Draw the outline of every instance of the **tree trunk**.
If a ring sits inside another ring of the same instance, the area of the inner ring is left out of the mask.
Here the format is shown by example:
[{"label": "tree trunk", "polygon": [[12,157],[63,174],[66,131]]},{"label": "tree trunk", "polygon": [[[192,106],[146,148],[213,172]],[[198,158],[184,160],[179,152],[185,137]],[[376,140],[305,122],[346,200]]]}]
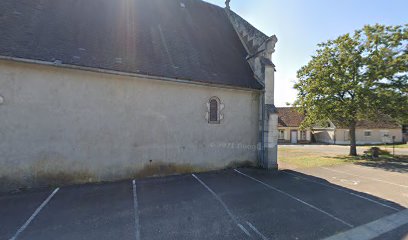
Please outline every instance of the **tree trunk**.
[{"label": "tree trunk", "polygon": [[350,126],[349,130],[350,138],[350,151],[349,155],[352,156],[357,156],[356,139],[356,124],[354,121]]}]

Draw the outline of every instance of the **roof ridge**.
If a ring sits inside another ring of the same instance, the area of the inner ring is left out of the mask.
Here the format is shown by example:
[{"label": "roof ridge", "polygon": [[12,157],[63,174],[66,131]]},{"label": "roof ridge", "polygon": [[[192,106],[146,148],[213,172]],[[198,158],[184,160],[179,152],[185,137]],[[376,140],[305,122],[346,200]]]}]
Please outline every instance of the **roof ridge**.
[{"label": "roof ridge", "polygon": [[237,16],[248,25],[257,31],[261,34],[265,36],[265,38],[269,38],[269,36],[260,30],[248,21],[245,19],[240,15],[234,11],[232,10],[228,10]]},{"label": "roof ridge", "polygon": [[296,109],[299,107],[275,107],[278,109]]},{"label": "roof ridge", "polygon": [[208,2],[204,0],[192,0],[195,1],[199,1],[209,5],[211,5],[218,8],[223,9],[224,9],[224,8],[216,4]]}]

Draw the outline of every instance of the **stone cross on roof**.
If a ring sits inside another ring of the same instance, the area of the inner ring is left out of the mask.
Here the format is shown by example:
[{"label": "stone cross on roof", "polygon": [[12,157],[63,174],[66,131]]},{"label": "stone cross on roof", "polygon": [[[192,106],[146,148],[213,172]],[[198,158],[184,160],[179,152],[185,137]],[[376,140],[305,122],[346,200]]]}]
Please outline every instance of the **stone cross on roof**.
[{"label": "stone cross on roof", "polygon": [[225,5],[226,3],[226,8],[229,9],[230,9],[230,4],[231,0],[226,0]]}]

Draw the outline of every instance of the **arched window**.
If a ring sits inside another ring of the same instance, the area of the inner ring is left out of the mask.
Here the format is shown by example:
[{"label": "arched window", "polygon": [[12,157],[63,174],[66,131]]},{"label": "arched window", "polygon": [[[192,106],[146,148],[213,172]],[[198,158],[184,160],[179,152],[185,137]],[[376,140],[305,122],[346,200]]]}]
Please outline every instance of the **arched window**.
[{"label": "arched window", "polygon": [[209,101],[209,117],[208,119],[209,123],[213,124],[217,124],[220,123],[220,100],[216,97],[212,97]]}]

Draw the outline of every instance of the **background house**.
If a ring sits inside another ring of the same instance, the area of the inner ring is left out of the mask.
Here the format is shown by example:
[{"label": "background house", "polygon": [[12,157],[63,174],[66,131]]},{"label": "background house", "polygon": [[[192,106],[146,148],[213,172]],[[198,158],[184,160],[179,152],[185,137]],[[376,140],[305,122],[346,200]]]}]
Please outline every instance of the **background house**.
[{"label": "background house", "polygon": [[[379,144],[388,143],[392,143],[394,136],[394,143],[400,143],[403,141],[402,136],[402,126],[388,116],[379,116],[376,121],[368,121],[370,120],[359,121],[356,126],[356,141],[358,145]],[[313,127],[313,135],[316,141],[320,143],[337,144],[343,145],[350,144],[350,140],[349,131],[347,126],[342,126],[341,124],[329,122],[327,126],[321,127]]]},{"label": "background house", "polygon": [[278,134],[279,143],[289,143],[293,144],[304,143],[311,143],[311,129],[300,129],[300,126],[304,119],[303,115],[298,112],[295,107],[281,107],[277,108],[278,114],[278,128],[279,136]]},{"label": "background house", "polygon": [[[278,114],[278,138],[279,143],[285,143],[298,144],[315,142],[319,143],[332,144],[346,145],[350,144],[349,131],[347,126],[342,126],[341,124],[330,121],[329,120],[325,126],[313,126],[313,128],[301,130],[300,126],[304,119],[304,116],[293,107],[284,107],[280,108],[277,108]],[[357,144],[361,145],[372,144],[392,143],[394,137],[394,142],[399,143],[403,142],[403,127],[390,117],[383,115],[379,115],[377,121],[372,121],[366,120],[358,122],[356,128],[356,136]]]}]

